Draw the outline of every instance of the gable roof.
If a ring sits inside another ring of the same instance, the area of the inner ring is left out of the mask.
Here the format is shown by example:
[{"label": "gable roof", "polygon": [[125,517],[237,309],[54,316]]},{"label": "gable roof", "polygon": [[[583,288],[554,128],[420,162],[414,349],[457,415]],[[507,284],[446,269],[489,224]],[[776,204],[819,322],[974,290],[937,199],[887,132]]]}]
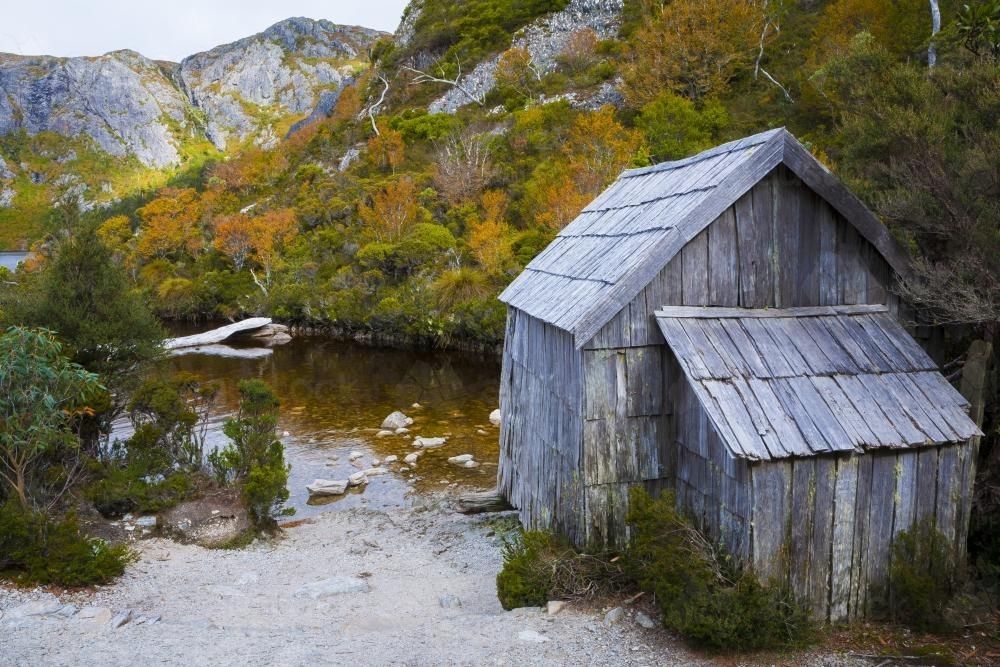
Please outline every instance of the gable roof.
[{"label": "gable roof", "polygon": [[658,323],[696,395],[733,457],[765,460],[822,453],[859,452],[880,448],[906,448],[964,441],[981,432],[967,415],[968,404],[938,371],[933,361],[882,306],[840,306],[761,310],[702,307],[666,307],[655,312]]},{"label": "gable roof", "polygon": [[906,273],[907,257],[876,217],[825,167],[782,127],[713,148],[687,159],[626,171],[571,222],[556,237],[499,296],[504,303],[574,335],[576,347],[581,348],[691,240],[752,187],[782,163],[835,208],[874,245],[897,273]]}]

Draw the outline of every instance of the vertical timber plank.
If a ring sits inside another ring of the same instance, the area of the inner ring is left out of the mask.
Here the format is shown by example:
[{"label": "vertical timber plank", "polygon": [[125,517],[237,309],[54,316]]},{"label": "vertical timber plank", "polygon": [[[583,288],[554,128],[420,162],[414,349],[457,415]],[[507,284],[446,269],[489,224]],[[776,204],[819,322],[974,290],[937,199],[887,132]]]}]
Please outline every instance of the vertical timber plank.
[{"label": "vertical timber plank", "polygon": [[868,516],[871,499],[871,488],[873,468],[872,456],[867,454],[859,457],[858,462],[857,489],[854,521],[854,546],[852,560],[851,605],[853,618],[862,618],[867,614],[868,574],[868,553],[870,537],[868,522],[863,518]]},{"label": "vertical timber plank", "polygon": [[814,459],[807,457],[792,460],[792,480],[789,558],[789,582],[797,599],[808,600],[812,561],[820,555],[812,553],[812,544],[815,510],[815,500],[816,468]]},{"label": "vertical timber plank", "polygon": [[919,450],[917,473],[916,522],[926,519],[934,519],[937,501],[938,463],[938,449],[934,447],[926,447]]},{"label": "vertical timber plank", "polygon": [[850,456],[836,458],[834,497],[834,511],[832,531],[831,568],[831,592],[830,621],[845,620],[855,616],[851,601],[851,592],[853,581],[854,530],[858,480],[858,456]]},{"label": "vertical timber plank", "polygon": [[708,228],[708,248],[709,252],[708,261],[709,288],[708,303],[713,306],[737,306],[739,290],[737,243],[735,210],[730,206]]},{"label": "vertical timber plank", "polygon": [[754,569],[763,581],[777,577],[781,574],[783,565],[781,556],[785,546],[786,533],[789,517],[789,497],[791,489],[791,463],[785,459],[755,464],[751,470],[751,483],[753,487],[753,540],[753,561]]},{"label": "vertical timber plank", "polygon": [[683,268],[682,281],[682,293],[683,305],[694,306],[704,306],[709,304],[709,253],[708,230],[704,229],[681,250],[681,256]]},{"label": "vertical timber plank", "polygon": [[884,590],[887,579],[894,517],[897,457],[895,453],[872,455],[872,488],[868,516],[869,543],[866,549],[869,609],[877,602],[883,602],[879,597]]},{"label": "vertical timber plank", "polygon": [[835,459],[829,456],[815,458],[815,473],[813,491],[814,505],[812,539],[810,547],[811,557],[811,565],[809,577],[808,598],[811,604],[814,618],[826,620],[829,616],[832,535],[835,512],[835,493],[836,471]]}]

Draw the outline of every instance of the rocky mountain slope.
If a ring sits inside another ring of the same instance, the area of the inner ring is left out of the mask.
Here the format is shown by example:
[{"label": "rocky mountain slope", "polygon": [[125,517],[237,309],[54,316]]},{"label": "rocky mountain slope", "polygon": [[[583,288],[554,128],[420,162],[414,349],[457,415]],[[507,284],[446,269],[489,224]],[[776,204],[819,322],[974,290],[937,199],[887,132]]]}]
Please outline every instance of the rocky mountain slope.
[{"label": "rocky mountain slope", "polygon": [[222,151],[231,139],[273,144],[281,119],[305,115],[351,81],[363,63],[366,47],[381,34],[377,31],[293,17],[270,27],[265,32],[185,58],[180,64],[154,62],[133,51],[117,51],[95,57],[59,58],[43,56],[25,57],[0,53],[0,134],[53,132],[66,137],[89,136],[101,150],[116,156],[134,155],[143,166],[160,168],[179,163],[181,144],[201,133]]},{"label": "rocky mountain slope", "polygon": [[341,92],[367,65],[367,48],[384,32],[303,18],[289,18],[256,35],[185,58],[181,63],[155,62],[133,51],[115,51],[100,56],[65,58],[0,54],[0,248],[21,246],[38,233],[38,225],[48,207],[60,201],[74,201],[84,210],[120,199],[139,189],[161,185],[176,168],[192,166],[247,145],[271,148],[299,121],[328,112]]}]

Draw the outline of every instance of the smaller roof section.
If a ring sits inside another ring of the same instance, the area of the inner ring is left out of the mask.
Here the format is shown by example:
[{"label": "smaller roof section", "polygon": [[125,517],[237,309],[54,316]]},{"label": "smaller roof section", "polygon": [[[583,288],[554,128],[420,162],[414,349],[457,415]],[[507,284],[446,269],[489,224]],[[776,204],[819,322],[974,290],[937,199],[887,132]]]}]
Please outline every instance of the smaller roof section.
[{"label": "smaller roof section", "polygon": [[699,400],[734,457],[764,460],[838,452],[860,452],[880,448],[909,448],[963,441],[981,433],[967,414],[968,404],[938,371],[936,365],[883,306],[864,305],[762,310],[702,307],[666,307],[656,312],[657,322]]}]

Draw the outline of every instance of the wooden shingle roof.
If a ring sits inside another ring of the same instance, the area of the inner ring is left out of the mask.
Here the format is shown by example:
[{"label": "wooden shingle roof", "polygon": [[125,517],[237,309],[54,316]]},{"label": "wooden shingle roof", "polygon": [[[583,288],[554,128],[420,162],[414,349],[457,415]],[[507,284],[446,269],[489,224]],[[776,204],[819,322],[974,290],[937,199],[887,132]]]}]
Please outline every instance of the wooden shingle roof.
[{"label": "wooden shingle roof", "polygon": [[756,460],[839,452],[861,452],[878,448],[904,448],[964,441],[981,432],[967,415],[968,404],[938,371],[936,365],[882,306],[839,306],[831,307],[753,310],[736,308],[666,307],[655,312],[658,323],[695,393],[733,456]]},{"label": "wooden shingle roof", "polygon": [[645,287],[674,255],[727,208],[782,163],[833,206],[873,244],[897,272],[905,272],[907,258],[878,219],[783,127],[707,150],[690,158],[624,172],[616,181],[584,209],[525,269],[499,297],[503,302],[549,324],[572,333],[577,347],[582,347],[598,330]]}]

